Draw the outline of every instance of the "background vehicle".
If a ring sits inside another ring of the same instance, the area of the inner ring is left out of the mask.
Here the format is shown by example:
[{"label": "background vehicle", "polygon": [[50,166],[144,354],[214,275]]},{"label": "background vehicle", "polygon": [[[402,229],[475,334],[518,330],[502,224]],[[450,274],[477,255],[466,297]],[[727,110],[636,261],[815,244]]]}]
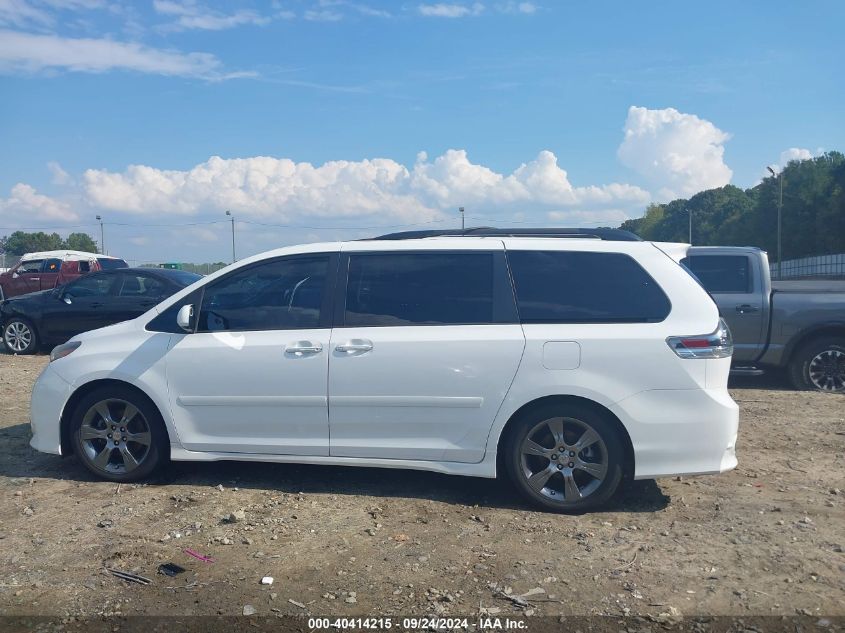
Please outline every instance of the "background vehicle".
[{"label": "background vehicle", "polygon": [[249,258],[205,278],[138,319],[81,335],[54,350],[32,393],[32,447],[49,453],[74,453],[96,475],[119,482],[142,478],[167,461],[238,459],[409,468],[495,478],[503,467],[529,501],[554,511],[583,511],[610,499],[625,474],[638,478],[723,472],[734,467],[738,409],[726,390],[732,344],[713,301],[691,276],[654,244],[637,240],[627,233],[571,234],[550,238],[487,230],[478,237],[401,238],[289,247]]},{"label": "background vehicle", "polygon": [[89,274],[57,288],[20,296],[0,302],[0,325],[2,325],[3,341],[8,351],[19,354],[32,354],[41,346],[63,343],[79,333],[135,318],[179,290],[202,277],[189,272],[141,268],[121,268]]},{"label": "background vehicle", "polygon": [[79,251],[59,250],[24,254],[17,265],[7,271],[0,274],[0,300],[20,295],[54,288],[90,272],[127,267],[127,263],[119,258]]},{"label": "background vehicle", "polygon": [[755,247],[691,247],[684,263],[696,275],[718,304],[722,315],[729,325],[734,340],[733,373],[748,375],[761,374],[765,369],[786,368],[795,388],[839,392],[845,392],[845,281],[825,280],[771,281],[767,253]]}]

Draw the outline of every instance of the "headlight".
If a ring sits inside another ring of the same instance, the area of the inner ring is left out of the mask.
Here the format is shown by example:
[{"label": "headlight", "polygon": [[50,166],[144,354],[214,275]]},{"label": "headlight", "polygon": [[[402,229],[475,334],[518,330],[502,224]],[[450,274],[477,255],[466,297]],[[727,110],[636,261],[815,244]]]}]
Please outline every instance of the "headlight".
[{"label": "headlight", "polygon": [[81,346],[81,341],[71,341],[54,347],[50,354],[50,362],[66,357]]}]

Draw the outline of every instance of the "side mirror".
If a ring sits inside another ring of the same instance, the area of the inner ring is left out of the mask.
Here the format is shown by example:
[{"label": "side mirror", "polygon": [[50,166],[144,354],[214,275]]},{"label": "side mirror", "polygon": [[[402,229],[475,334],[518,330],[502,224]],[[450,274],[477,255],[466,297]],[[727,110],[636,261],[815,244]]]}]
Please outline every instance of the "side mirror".
[{"label": "side mirror", "polygon": [[71,295],[65,294],[61,295],[60,293],[60,298],[68,305],[72,305],[72,300],[70,296]]},{"label": "side mirror", "polygon": [[189,304],[182,306],[179,310],[176,318],[178,326],[187,332],[192,333],[193,331],[193,320],[194,310],[193,305]]}]

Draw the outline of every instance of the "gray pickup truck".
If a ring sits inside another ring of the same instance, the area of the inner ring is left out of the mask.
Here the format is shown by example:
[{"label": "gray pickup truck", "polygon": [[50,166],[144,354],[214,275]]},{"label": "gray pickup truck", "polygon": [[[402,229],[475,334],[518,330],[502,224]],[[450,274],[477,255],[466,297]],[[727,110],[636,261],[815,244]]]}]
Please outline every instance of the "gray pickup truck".
[{"label": "gray pickup truck", "polygon": [[771,281],[767,253],[755,247],[691,247],[682,263],[695,274],[717,303],[724,319],[728,322],[735,343],[732,374],[756,375],[772,369],[785,368],[796,388],[845,393],[845,281],[817,280]]}]

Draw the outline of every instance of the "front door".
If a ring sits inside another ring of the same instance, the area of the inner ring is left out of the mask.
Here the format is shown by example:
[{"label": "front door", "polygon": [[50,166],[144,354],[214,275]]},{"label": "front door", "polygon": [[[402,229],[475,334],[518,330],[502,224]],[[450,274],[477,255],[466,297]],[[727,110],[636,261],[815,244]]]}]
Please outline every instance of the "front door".
[{"label": "front door", "polygon": [[87,276],[64,286],[52,293],[46,306],[43,320],[46,330],[46,335],[52,341],[63,342],[80,333],[100,328],[113,322],[109,319],[108,306],[113,300],[114,285],[117,280],[117,275],[99,273]]},{"label": "front door", "polygon": [[327,397],[331,290],[336,254],[286,257],[246,266],[205,286],[194,333],[175,336],[165,359],[171,408],[181,443],[188,450],[221,452],[327,456],[329,452]]},{"label": "front door", "polygon": [[340,286],[346,281],[345,302],[337,311],[339,321],[332,333],[329,387],[332,456],[464,462],[473,463],[482,460],[490,428],[516,373],[524,347],[524,335],[518,322],[503,251],[429,252],[353,253],[341,259]]},{"label": "front door", "polygon": [[10,297],[40,291],[41,274],[44,263],[43,259],[21,262],[12,272],[11,279],[9,284],[10,290],[6,295]]}]

